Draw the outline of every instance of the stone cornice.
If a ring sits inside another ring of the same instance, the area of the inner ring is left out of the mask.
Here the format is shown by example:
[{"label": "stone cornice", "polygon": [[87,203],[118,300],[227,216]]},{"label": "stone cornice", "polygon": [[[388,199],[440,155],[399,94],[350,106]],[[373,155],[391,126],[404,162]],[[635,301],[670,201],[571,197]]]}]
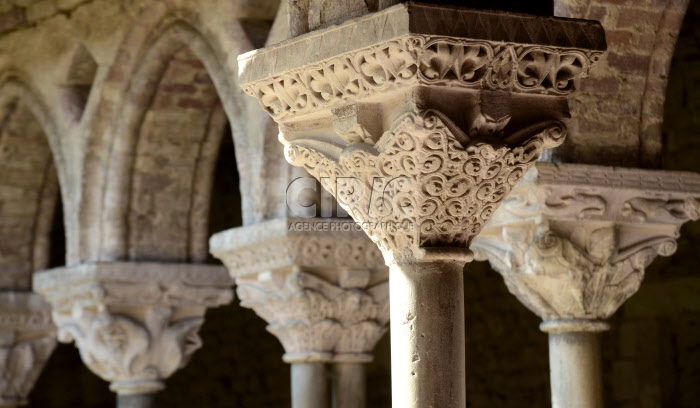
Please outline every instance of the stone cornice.
[{"label": "stone cornice", "polygon": [[476,90],[483,89],[536,94],[567,95],[575,90],[574,81],[586,75],[605,50],[603,28],[596,22],[496,13],[413,4],[402,4],[340,25],[295,38],[271,47],[242,55],[239,59],[239,80],[245,92],[254,97],[273,118],[281,120],[324,110],[395,89],[422,86],[435,86]]},{"label": "stone cornice", "polygon": [[368,270],[386,275],[386,269],[381,253],[351,218],[342,219],[296,218],[283,218],[263,222],[252,226],[236,228],[216,234],[210,240],[210,251],[225,263],[234,278],[293,267]]},{"label": "stone cornice", "polygon": [[56,308],[71,307],[78,297],[83,302],[107,305],[152,305],[213,307],[228,303],[232,300],[232,281],[224,267],[210,265],[122,262],[85,264],[39,272],[34,275],[34,291],[43,295]]}]

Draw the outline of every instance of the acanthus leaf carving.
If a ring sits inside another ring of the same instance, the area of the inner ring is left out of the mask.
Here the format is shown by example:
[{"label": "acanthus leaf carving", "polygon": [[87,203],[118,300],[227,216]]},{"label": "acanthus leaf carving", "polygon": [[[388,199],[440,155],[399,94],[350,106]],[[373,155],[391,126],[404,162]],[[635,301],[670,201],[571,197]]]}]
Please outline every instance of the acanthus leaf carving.
[{"label": "acanthus leaf carving", "polygon": [[[47,298],[53,307],[53,319],[58,328],[58,340],[65,343],[74,342],[86,366],[103,379],[111,382],[110,389],[121,394],[137,393],[158,391],[164,387],[163,381],[188,362],[193,353],[202,345],[197,333],[203,322],[206,309],[230,302],[232,298],[232,282],[224,268],[198,265],[113,263],[109,264],[89,264],[40,272],[34,276],[34,289]],[[164,273],[170,266],[173,274]]]},{"label": "acanthus leaf carving", "polygon": [[245,277],[237,279],[239,296],[242,306],[252,309],[268,323],[268,330],[277,337],[285,348],[285,362],[352,360],[356,361],[371,361],[371,353],[376,343],[388,329],[389,316],[388,301],[388,281],[368,288],[343,288],[332,284],[314,275],[297,270],[266,274],[259,277]]},{"label": "acanthus leaf carving", "polygon": [[[609,182],[603,181],[602,166],[538,164],[526,182],[516,187],[511,198],[505,201],[472,247],[477,259],[488,259],[492,266],[503,276],[508,288],[520,301],[546,321],[568,319],[603,320],[611,316],[640,286],[647,266],[658,256],[671,256],[675,251],[680,227],[686,221],[699,218],[698,203],[700,192],[697,176],[681,173],[612,168],[607,168]],[[681,178],[689,180],[685,190],[674,185],[673,181]]]}]

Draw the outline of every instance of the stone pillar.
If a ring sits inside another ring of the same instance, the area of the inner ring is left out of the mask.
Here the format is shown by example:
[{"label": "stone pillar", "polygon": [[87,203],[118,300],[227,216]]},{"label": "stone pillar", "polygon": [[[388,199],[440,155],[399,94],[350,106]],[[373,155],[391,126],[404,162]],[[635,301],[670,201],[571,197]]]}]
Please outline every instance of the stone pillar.
[{"label": "stone pillar", "polygon": [[[606,46],[602,26],[594,22],[477,11],[409,2],[277,44],[239,57],[239,84],[278,122],[288,161],[309,171],[378,245],[392,271],[392,378],[395,404],[405,407],[438,406],[442,408],[465,407],[464,337],[461,311],[438,315],[445,307],[436,296],[443,294],[456,309],[463,304],[459,272],[470,257],[469,245],[505,197],[545,149],[561,145],[567,131],[563,122],[569,115],[566,97],[574,91],[576,82],[597,62]],[[323,27],[322,21],[308,27]]]},{"label": "stone pillar", "polygon": [[154,408],[155,394],[165,387],[164,381],[178,369],[184,367],[194,352],[202,345],[197,332],[203,323],[206,309],[229,303],[232,299],[232,281],[224,268],[210,265],[115,262],[88,264],[50,270],[34,274],[33,289],[45,297],[53,307],[53,320],[58,328],[58,340],[65,343],[74,341],[84,363],[93,372],[110,383],[110,389],[118,394],[117,402],[120,407]]},{"label": "stone pillar", "polygon": [[56,329],[51,320],[50,307],[41,297],[30,292],[12,291],[0,292],[0,407],[16,407],[28,405],[27,398],[56,345]]},{"label": "stone pillar", "polygon": [[527,307],[544,319],[540,329],[549,334],[552,399],[553,407],[602,408],[602,377],[599,333],[608,329],[606,320],[639,288],[646,268],[657,255],[668,256],[674,253],[681,224],[700,218],[700,175],[681,172],[653,171],[585,165],[537,163],[536,167],[511,194],[484,229],[473,245],[477,259],[488,259],[493,267],[503,276],[509,290]]},{"label": "stone pillar", "polygon": [[333,385],[332,406],[335,408],[366,408],[366,381],[365,364],[349,362],[349,363],[338,362],[333,365]]},{"label": "stone pillar", "polygon": [[[364,364],[372,361],[372,352],[377,342],[386,332],[389,320],[389,304],[388,271],[376,246],[368,239],[351,219],[322,219],[282,218],[247,227],[236,228],[214,235],[209,242],[213,254],[224,262],[236,282],[241,305],[252,309],[269,324],[268,330],[280,340],[286,352],[282,359],[292,365],[292,394],[294,408],[328,407],[330,403],[328,385],[331,375],[325,365],[337,365],[333,370],[336,376],[340,371],[340,381],[334,381],[333,395],[342,397],[364,390],[364,378],[353,377],[362,370],[346,370],[348,365]],[[357,400],[365,400],[364,393],[352,396]],[[336,399],[338,406],[348,405]]]}]

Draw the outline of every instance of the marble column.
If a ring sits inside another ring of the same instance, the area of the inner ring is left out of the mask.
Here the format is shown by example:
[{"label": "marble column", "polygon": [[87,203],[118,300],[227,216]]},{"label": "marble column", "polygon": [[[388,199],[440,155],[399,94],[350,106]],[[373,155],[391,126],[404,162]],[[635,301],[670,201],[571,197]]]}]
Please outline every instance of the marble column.
[{"label": "marble column", "polygon": [[14,291],[0,292],[0,407],[20,407],[28,404],[27,398],[56,345],[56,329],[51,320],[51,308],[40,296],[30,292]]},{"label": "marble column", "polygon": [[58,340],[65,343],[75,342],[84,364],[93,372],[110,383],[110,389],[118,394],[117,403],[119,408],[151,408],[155,406],[155,394],[165,387],[164,381],[177,370],[185,366],[195,351],[202,346],[198,331],[204,321],[206,309],[229,303],[232,299],[232,281],[223,267],[206,265],[124,262],[86,264],[35,273],[33,281],[34,291],[42,295],[52,306],[53,320],[58,329]]},{"label": "marble column", "polygon": [[502,275],[508,288],[523,304],[542,318],[541,330],[549,334],[552,403],[555,408],[599,408],[603,406],[600,333],[608,329],[606,321],[640,287],[646,267],[659,255],[668,256],[674,254],[681,224],[700,218],[700,175],[692,173],[630,169],[586,165],[537,163],[536,168],[532,170],[495,213],[473,245],[477,259],[488,259],[493,267]]},{"label": "marble column", "polygon": [[326,408],[330,406],[332,393],[335,407],[360,407],[364,405],[364,370],[357,367],[372,361],[374,346],[388,329],[389,315],[388,271],[377,248],[364,234],[352,219],[280,218],[251,226],[232,229],[215,235],[210,240],[211,253],[224,262],[237,284],[237,292],[242,306],[252,309],[269,324],[267,329],[279,339],[285,350],[283,360],[292,365],[292,404],[294,408]]},{"label": "marble column", "polygon": [[[466,404],[465,389],[463,292],[462,269],[471,259],[470,244],[505,197],[545,149],[560,145],[566,136],[565,120],[569,117],[567,96],[574,92],[577,79],[586,75],[605,50],[604,32],[597,22],[485,12],[408,2],[310,33],[239,57],[239,84],[278,122],[287,160],[314,175],[378,246],[391,270],[391,308],[393,404],[403,407],[463,408]],[[308,21],[295,27],[302,31],[340,22],[343,14],[333,7],[327,21],[315,21],[316,14],[308,12]],[[362,2],[348,2],[358,7],[346,16],[356,16]]]}]

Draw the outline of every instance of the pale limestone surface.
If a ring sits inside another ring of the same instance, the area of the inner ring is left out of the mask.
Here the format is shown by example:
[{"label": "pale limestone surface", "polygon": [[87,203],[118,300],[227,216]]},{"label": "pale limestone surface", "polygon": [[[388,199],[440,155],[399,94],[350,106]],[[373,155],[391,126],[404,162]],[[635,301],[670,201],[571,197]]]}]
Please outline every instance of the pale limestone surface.
[{"label": "pale limestone surface", "polygon": [[232,299],[231,281],[224,268],[217,266],[177,264],[123,263],[88,264],[39,272],[34,277],[34,290],[46,298],[52,306],[53,319],[58,329],[58,340],[66,343],[74,341],[84,362],[93,372],[111,383],[110,389],[120,394],[136,394],[153,393],[164,388],[163,381],[178,369],[186,365],[191,356],[202,344],[197,332],[203,323],[206,309],[229,303]]},{"label": "pale limestone surface", "polygon": [[[465,407],[463,266],[472,259],[468,247],[515,185],[546,149],[561,145],[566,135],[565,121],[569,114],[565,97],[575,91],[577,79],[586,75],[605,50],[604,32],[598,23],[475,11],[409,2],[249,53],[239,58],[239,83],[278,123],[288,162],[310,171],[378,246],[391,269],[392,403],[404,407]],[[311,21],[313,2],[290,3],[290,36],[324,25],[324,21]],[[357,3],[348,2],[349,17],[364,13]],[[328,22],[335,22],[334,15],[328,15]]]},{"label": "pale limestone surface", "polygon": [[605,321],[640,287],[646,267],[659,255],[670,256],[675,252],[681,226],[686,222],[700,218],[700,176],[694,173],[615,168],[587,165],[538,163],[499,208],[472,246],[478,259],[489,260],[494,269],[501,273],[509,290],[527,307],[543,319],[540,329],[549,333],[552,407],[598,408],[603,406],[602,359],[599,333],[610,328]]},{"label": "pale limestone surface", "polygon": [[575,319],[604,320],[610,317],[622,303],[636,292],[642,281],[645,269],[657,255],[669,256],[674,253],[681,226],[686,222],[700,218],[700,177],[693,173],[614,168],[586,165],[538,163],[535,169],[519,184],[496,212],[472,247],[478,259],[488,259],[494,268],[502,274],[510,291],[545,321]]},{"label": "pale limestone surface", "polygon": [[[328,406],[328,382],[324,363],[333,363],[339,375],[333,390],[337,407],[355,406],[365,400],[364,371],[357,365],[372,362],[374,346],[388,329],[389,315],[389,295],[388,270],[378,249],[356,225],[352,219],[280,218],[215,234],[210,241],[211,252],[225,263],[237,285],[237,293],[242,306],[252,309],[268,323],[268,331],[277,337],[285,349],[284,361],[292,365],[292,406],[296,408],[320,408]],[[347,367],[355,367],[348,374]]]},{"label": "pale limestone surface", "polygon": [[50,356],[56,344],[56,328],[51,321],[50,306],[39,295],[28,292],[17,292],[0,292],[0,406],[11,407],[26,405],[28,396]]}]

